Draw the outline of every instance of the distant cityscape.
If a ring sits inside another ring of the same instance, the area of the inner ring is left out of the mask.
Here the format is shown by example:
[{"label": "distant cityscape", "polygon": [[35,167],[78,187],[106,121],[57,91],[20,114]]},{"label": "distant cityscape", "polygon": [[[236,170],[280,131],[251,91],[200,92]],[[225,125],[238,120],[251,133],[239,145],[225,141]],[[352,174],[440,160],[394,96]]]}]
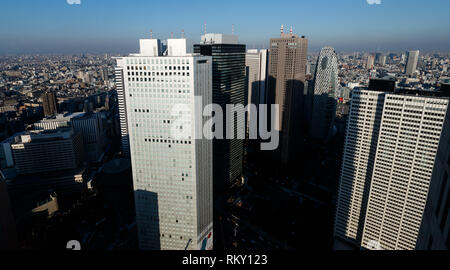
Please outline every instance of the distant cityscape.
[{"label": "distant cityscape", "polygon": [[[192,45],[183,37],[163,41],[152,36],[138,40],[140,50],[126,55],[105,54],[0,56],[0,229],[0,249],[46,250],[53,249],[66,250],[68,241],[77,241],[83,250],[215,250],[219,251],[336,250],[448,250],[450,246],[450,187],[448,183],[450,168],[450,73],[448,69],[450,53],[424,53],[418,50],[401,52],[341,53],[330,47],[325,47],[318,53],[308,53],[308,37],[295,34],[292,27],[288,30],[281,26],[280,36],[268,40],[266,49],[250,49],[233,34],[205,33]],[[264,151],[260,146],[268,141],[277,142],[276,150]],[[276,138],[261,136],[261,130],[275,132]],[[278,110],[263,110],[265,104],[276,105]],[[222,129],[210,119],[222,121],[227,127]],[[215,138],[199,138],[197,134],[206,132]],[[261,137],[254,140],[254,129]],[[232,114],[226,111],[234,104]]]}]

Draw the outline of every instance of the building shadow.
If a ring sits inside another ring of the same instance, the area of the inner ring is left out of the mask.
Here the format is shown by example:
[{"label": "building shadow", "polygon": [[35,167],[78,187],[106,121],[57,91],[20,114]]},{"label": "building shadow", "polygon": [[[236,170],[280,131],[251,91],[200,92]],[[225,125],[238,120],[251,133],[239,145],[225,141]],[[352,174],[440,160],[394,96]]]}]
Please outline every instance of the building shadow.
[{"label": "building shadow", "polygon": [[329,141],[333,135],[333,131],[334,121],[336,117],[336,110],[337,102],[335,98],[329,96],[329,94],[325,93],[318,95],[313,93],[312,102],[312,110],[310,122],[310,136],[314,139],[318,140],[322,143],[325,143]]},{"label": "building shadow", "polygon": [[139,249],[142,250],[161,250],[161,238],[159,214],[158,203],[158,197],[157,193],[141,190],[135,190],[135,196],[136,218],[138,235]]},{"label": "building shadow", "polygon": [[[277,97],[276,88],[278,80],[271,75],[268,80],[268,87],[265,95],[269,105],[274,104],[280,105],[280,116],[279,120],[280,134],[280,144],[278,148],[275,152],[276,158],[283,167],[288,167],[291,162],[299,152],[300,142],[305,134],[307,122],[307,118],[305,102],[307,93],[304,82],[300,80],[287,80],[283,91],[279,92]],[[268,126],[272,129],[272,124],[269,120]],[[268,120],[272,117],[270,110]]]}]

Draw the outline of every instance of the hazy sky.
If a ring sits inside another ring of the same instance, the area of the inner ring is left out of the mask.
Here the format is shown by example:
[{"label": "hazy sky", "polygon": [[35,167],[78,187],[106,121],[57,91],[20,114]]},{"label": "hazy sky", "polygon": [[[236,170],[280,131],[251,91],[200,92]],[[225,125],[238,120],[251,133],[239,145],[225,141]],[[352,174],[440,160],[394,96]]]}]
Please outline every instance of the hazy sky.
[{"label": "hazy sky", "polygon": [[[101,53],[124,53],[138,51],[138,38],[149,37],[149,30],[153,29],[154,37],[163,39],[169,37],[172,31],[177,38],[181,35],[181,29],[185,30],[187,38],[198,41],[202,32],[203,24],[207,21],[207,32],[231,33],[232,24],[235,24],[235,31],[242,43],[246,43],[249,48],[268,46],[270,37],[278,37],[281,23],[285,25],[286,32],[292,24],[295,34],[304,35],[310,40],[310,51],[315,51],[326,45],[334,46],[338,51],[363,51],[386,50],[397,51],[410,49],[450,51],[450,0],[269,0],[102,0],[0,0],[0,54],[33,53],[78,53],[82,52]],[[68,2],[82,2],[79,4],[69,4]]]}]

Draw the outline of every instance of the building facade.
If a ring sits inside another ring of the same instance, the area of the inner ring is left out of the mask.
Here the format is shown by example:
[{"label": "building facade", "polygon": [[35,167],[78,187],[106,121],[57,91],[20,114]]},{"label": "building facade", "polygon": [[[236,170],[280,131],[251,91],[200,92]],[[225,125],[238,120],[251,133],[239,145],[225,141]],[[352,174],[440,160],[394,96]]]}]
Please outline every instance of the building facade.
[{"label": "building facade", "polygon": [[336,100],[338,96],[339,85],[338,76],[338,69],[337,56],[335,50],[330,47],[326,47],[321,50],[318,59],[318,64],[316,68],[314,79],[314,94],[312,108],[312,116],[310,133],[311,137],[324,142],[328,140],[332,135],[334,121],[336,114]]},{"label": "building facade", "polygon": [[278,150],[281,161],[284,165],[288,162],[293,151],[296,138],[300,132],[301,123],[305,121],[304,116],[305,82],[306,84],[306,68],[308,41],[305,37],[299,37],[293,34],[286,34],[282,33],[280,38],[271,39],[270,43],[268,101],[271,104],[278,104],[280,108],[280,112],[278,121],[280,134],[280,146]]},{"label": "building facade", "polygon": [[268,50],[248,50],[246,56],[247,77],[248,83],[248,104],[253,104],[257,105],[262,104],[267,104],[267,100],[266,96],[267,92],[268,74]]},{"label": "building facade", "polygon": [[[238,43],[238,38],[234,35],[212,34],[205,34],[201,39],[201,43],[194,46],[194,53],[198,53],[204,56],[211,56],[213,68],[213,103],[221,106],[223,111],[226,112],[226,105],[242,105],[247,106],[245,102],[247,98],[245,63],[246,46]],[[234,139],[227,139],[224,132],[224,139],[214,140],[213,147],[214,161],[214,185],[216,190],[220,190],[232,184],[242,176],[243,167],[244,145],[244,139],[238,138],[238,134],[242,131],[245,136],[245,123],[238,118],[234,125]],[[231,126],[232,117],[225,114],[223,119],[227,127]],[[246,113],[238,108],[237,113],[240,114]]]},{"label": "building facade", "polygon": [[118,66],[115,69],[115,82],[117,94],[118,102],[119,116],[121,135],[121,149],[124,157],[129,158],[130,156],[130,151],[129,138],[127,118],[126,109],[126,97],[124,93],[124,76],[122,67]]},{"label": "building facade", "polygon": [[366,69],[371,70],[374,68],[375,58],[376,57],[372,55],[368,55],[366,61]]},{"label": "building facade", "polygon": [[53,92],[45,92],[47,93],[43,93],[41,98],[42,100],[44,111],[44,116],[48,118],[53,117],[57,114],[58,110],[57,105],[58,104],[57,101],[56,94]]},{"label": "building facade", "polygon": [[11,152],[6,155],[13,158],[13,161],[18,174],[25,175],[48,172],[59,171],[77,168],[84,160],[84,151],[82,135],[70,129],[61,129],[57,131],[33,131],[12,137],[13,141],[4,142],[4,146],[5,152]]},{"label": "building facade", "polygon": [[[424,250],[450,250],[450,220],[449,216],[450,212],[450,176],[450,129],[447,128],[443,130],[439,149],[436,156],[435,165],[430,186],[428,199],[420,231],[417,245],[417,249]],[[445,125],[444,126],[449,127],[450,123],[450,115],[448,112]]]},{"label": "building facade", "polygon": [[[117,59],[118,69],[123,71],[123,90],[130,143],[139,243],[140,248],[146,250],[189,250],[212,249],[213,230],[212,179],[212,140],[196,139],[196,132],[202,132],[202,120],[195,117],[195,96],[201,97],[203,105],[212,103],[212,61],[210,57],[186,53],[186,39],[168,39],[167,44],[167,52],[162,55],[159,41],[154,39],[140,40],[140,53]],[[183,137],[176,136],[177,132],[183,132]]]},{"label": "building facade", "polygon": [[449,99],[435,93],[400,90],[394,91],[354,90],[344,149],[344,154],[339,191],[335,227],[335,237],[364,249],[410,250],[416,249],[427,199],[430,199],[429,190],[437,155],[443,138],[442,132],[448,128],[446,121]]},{"label": "building facade", "polygon": [[416,72],[418,63],[419,57],[420,52],[417,50],[415,51],[411,51],[407,52],[407,57],[405,70],[405,74],[409,76],[412,76]]}]

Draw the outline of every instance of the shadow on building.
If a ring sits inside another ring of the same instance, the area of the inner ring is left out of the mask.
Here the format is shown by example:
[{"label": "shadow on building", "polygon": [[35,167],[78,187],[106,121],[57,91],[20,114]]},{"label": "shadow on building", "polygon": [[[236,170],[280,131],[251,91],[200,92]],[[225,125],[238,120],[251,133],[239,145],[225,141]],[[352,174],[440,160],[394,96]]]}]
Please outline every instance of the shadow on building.
[{"label": "shadow on building", "polygon": [[158,197],[157,193],[141,190],[136,190],[134,194],[136,207],[136,218],[138,235],[139,249],[142,250],[161,250],[161,238],[168,237],[160,233],[160,225],[158,203]]}]

